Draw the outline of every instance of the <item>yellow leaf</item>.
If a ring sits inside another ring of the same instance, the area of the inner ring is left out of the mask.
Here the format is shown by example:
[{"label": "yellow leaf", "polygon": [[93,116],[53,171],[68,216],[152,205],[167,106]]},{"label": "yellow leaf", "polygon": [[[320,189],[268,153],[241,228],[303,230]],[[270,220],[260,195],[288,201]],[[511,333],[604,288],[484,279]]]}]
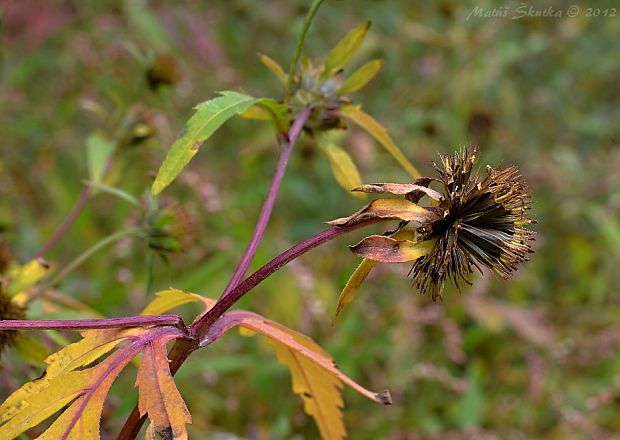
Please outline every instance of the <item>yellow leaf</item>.
[{"label": "yellow leaf", "polygon": [[382,60],[373,60],[368,62],[354,72],[351,76],[347,78],[337,92],[341,94],[355,92],[363,87],[375,76],[380,69],[383,63]]},{"label": "yellow leaf", "polygon": [[289,368],[292,378],[292,387],[294,392],[303,398],[305,412],[313,417],[324,440],[341,440],[347,435],[342,419],[342,412],[343,402],[340,392],[344,382],[361,394],[374,401],[385,404],[391,404],[389,393],[374,393],[361,386],[340,371],[335,365],[331,357],[318,345],[311,339],[279,324],[249,312],[238,311],[229,313],[230,320],[241,327],[268,337],[275,348],[278,360]]},{"label": "yellow leaf", "polygon": [[69,403],[73,402],[38,439],[43,440],[54,440],[62,438],[88,440],[99,440],[99,423],[103,402],[113,381],[132,358],[128,356],[122,357],[122,353],[117,352],[95,367],[84,370],[69,372],[51,379],[44,389],[29,395],[25,399],[26,405],[0,427],[0,438],[9,440],[44,421]]},{"label": "yellow leaf", "polygon": [[364,197],[364,194],[354,193],[350,192],[361,185],[361,178],[358,170],[350,156],[346,151],[331,143],[327,143],[325,144],[319,144],[321,150],[329,159],[332,171],[337,181],[341,187],[351,194],[357,197]]},{"label": "yellow leaf", "polygon": [[155,293],[156,297],[141,313],[141,315],[159,315],[184,304],[195,302],[203,302],[205,306],[205,312],[212,308],[216,301],[212,299],[204,297],[200,295],[176,289],[170,289]]},{"label": "yellow leaf", "polygon": [[340,108],[340,114],[365,130],[379,142],[399,163],[412,177],[418,179],[421,175],[417,170],[409,161],[395,144],[387,132],[387,130],[369,115],[362,111],[360,106],[347,105]]},{"label": "yellow leaf", "polygon": [[363,259],[350,277],[339,297],[336,312],[334,317],[334,321],[345,306],[351,303],[358,291],[361,285],[369,274],[376,263],[375,261],[368,259]]},{"label": "yellow leaf", "polygon": [[371,23],[367,22],[350,31],[330,52],[326,61],[325,64],[324,70],[321,76],[323,78],[327,78],[340,69],[345,65],[360,47],[369,28]]},{"label": "yellow leaf", "polygon": [[266,66],[279,80],[285,86],[287,82],[287,75],[279,64],[269,56],[260,53],[259,58],[262,64]]},{"label": "yellow leaf", "polygon": [[3,292],[9,296],[13,296],[34,285],[46,274],[49,269],[49,264],[42,259],[38,258],[30,261],[23,265],[12,268],[7,274],[6,279],[10,280],[3,287]]},{"label": "yellow leaf", "polygon": [[143,358],[137,376],[136,385],[139,389],[139,396],[138,407],[141,416],[148,414],[154,430],[161,434],[166,433],[166,438],[183,440],[187,440],[188,436],[185,424],[192,423],[191,416],[175,384],[169,369],[166,347],[167,340],[162,338],[150,342],[145,349]]}]

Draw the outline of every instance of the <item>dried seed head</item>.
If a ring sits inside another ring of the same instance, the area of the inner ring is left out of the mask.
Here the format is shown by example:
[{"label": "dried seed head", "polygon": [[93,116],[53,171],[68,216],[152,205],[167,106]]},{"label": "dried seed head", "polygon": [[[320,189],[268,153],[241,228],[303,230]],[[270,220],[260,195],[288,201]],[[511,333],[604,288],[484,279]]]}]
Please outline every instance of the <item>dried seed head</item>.
[{"label": "dried seed head", "polygon": [[478,150],[464,148],[452,156],[440,154],[440,165],[434,164],[445,190],[444,198],[438,207],[443,211],[443,218],[417,230],[421,240],[437,239],[433,250],[415,262],[410,272],[414,285],[423,293],[430,293],[433,299],[441,298],[445,282],[450,277],[459,290],[463,283],[471,284],[468,278],[474,267],[481,271],[481,266],[485,266],[504,278],[510,277],[520,263],[527,260],[528,254],[532,252],[531,243],[535,234],[525,226],[534,223],[530,216],[531,199],[524,181],[515,165],[499,171],[487,166],[486,175],[481,179],[472,171]]},{"label": "dried seed head", "polygon": [[[2,286],[0,283],[0,319],[4,320],[13,319],[25,319],[25,309],[17,304],[8,296],[2,292]],[[0,355],[5,348],[14,344],[18,333],[16,330],[0,330]]]}]

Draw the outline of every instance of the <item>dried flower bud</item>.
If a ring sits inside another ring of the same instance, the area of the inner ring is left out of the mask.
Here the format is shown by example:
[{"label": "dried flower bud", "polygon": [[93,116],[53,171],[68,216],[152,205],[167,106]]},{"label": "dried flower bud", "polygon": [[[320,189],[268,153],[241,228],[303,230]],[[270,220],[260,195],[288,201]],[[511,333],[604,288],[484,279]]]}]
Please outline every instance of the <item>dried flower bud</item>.
[{"label": "dried flower bud", "polygon": [[528,254],[532,252],[531,243],[535,234],[525,226],[536,222],[530,218],[531,199],[524,181],[515,165],[499,171],[487,166],[485,177],[479,178],[473,171],[477,150],[470,151],[466,147],[453,156],[441,155],[441,164],[433,164],[439,174],[439,181],[444,185],[445,195],[438,208],[444,211],[441,219],[417,229],[421,241],[435,239],[436,243],[432,251],[415,261],[410,273],[414,284],[423,293],[429,293],[434,300],[441,298],[446,279],[451,278],[459,290],[463,283],[471,284],[468,279],[474,267],[481,271],[481,266],[485,266],[504,278],[510,277],[520,263],[527,260]]},{"label": "dried flower bud", "polygon": [[185,208],[179,205],[172,205],[163,209],[156,215],[151,224],[149,236],[149,246],[153,249],[164,252],[180,252],[189,248],[193,241],[193,227],[191,215]]},{"label": "dried flower bud", "polygon": [[171,55],[159,53],[155,57],[154,61],[146,73],[146,78],[150,88],[154,90],[163,85],[175,86],[182,78],[182,73],[179,64]]}]

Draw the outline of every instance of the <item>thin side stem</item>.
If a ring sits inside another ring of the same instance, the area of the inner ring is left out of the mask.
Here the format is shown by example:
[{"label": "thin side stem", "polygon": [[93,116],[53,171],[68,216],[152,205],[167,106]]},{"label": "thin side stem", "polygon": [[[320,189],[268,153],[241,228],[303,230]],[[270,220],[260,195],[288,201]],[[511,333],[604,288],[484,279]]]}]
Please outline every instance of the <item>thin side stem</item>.
[{"label": "thin side stem", "polygon": [[290,248],[260,268],[232,290],[229,294],[222,298],[199,320],[192,325],[190,329],[191,334],[198,340],[205,335],[211,325],[225,312],[244,296],[248,292],[273,273],[288,263],[312,249],[343,234],[381,221],[385,221],[385,219],[370,219],[352,225],[343,227],[339,226],[334,226],[314,235]]},{"label": "thin side stem", "polygon": [[267,197],[264,203],[251,239],[231,279],[225,289],[220,298],[222,298],[229,294],[231,290],[235,288],[243,278],[257,250],[267,226],[274,207],[275,203],[292,150],[312,110],[310,107],[304,107],[292,125],[281,147],[275,172],[272,178]]},{"label": "thin side stem", "polygon": [[294,76],[301,52],[305,38],[305,37],[313,19],[317,12],[323,0],[314,0],[307,15],[306,16],[300,33],[296,42],[296,46],[293,55],[289,68],[286,87],[286,96],[288,96],[291,90]]},{"label": "thin side stem", "polygon": [[165,315],[120,317],[121,318],[89,319],[67,320],[0,320],[0,330],[26,330],[43,329],[47,330],[51,329],[72,330],[94,329],[125,328],[139,327],[152,325],[156,326],[169,325],[177,326],[183,324],[182,320],[178,315],[166,314]]},{"label": "thin side stem", "polygon": [[33,258],[34,259],[44,256],[66,233],[75,221],[91,195],[91,187],[87,185],[84,185],[74,205],[62,223],[57,228],[52,235],[42,246],[36,253]]},{"label": "thin side stem", "polygon": [[119,231],[104,238],[86,250],[72,261],[49,281],[42,286],[41,290],[45,290],[45,288],[52,287],[56,285],[70,273],[74,270],[93,254],[102,248],[110,244],[123,237],[134,235],[135,236],[140,234],[141,230],[139,227],[130,229]]}]

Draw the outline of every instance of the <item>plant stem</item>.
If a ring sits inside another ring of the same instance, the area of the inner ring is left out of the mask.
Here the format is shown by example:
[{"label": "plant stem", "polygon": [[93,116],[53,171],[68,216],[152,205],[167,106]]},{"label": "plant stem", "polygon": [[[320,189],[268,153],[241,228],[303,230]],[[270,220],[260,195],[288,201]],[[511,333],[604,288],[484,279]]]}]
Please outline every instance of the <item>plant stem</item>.
[{"label": "plant stem", "polygon": [[291,152],[312,110],[310,107],[306,106],[301,111],[292,125],[282,144],[275,172],[272,178],[268,193],[260,213],[256,226],[249,244],[232,277],[225,289],[220,298],[227,296],[231,290],[235,288],[243,278],[255,254],[260,243],[270,218]]},{"label": "plant stem", "polygon": [[61,320],[0,320],[0,330],[17,330],[52,329],[71,330],[94,329],[123,328],[141,327],[151,325],[157,326],[166,325],[182,325],[183,321],[178,315],[166,314],[165,315],[143,316],[136,316],[115,318],[95,319]]},{"label": "plant stem", "polygon": [[314,235],[290,248],[260,268],[232,290],[228,295],[222,298],[199,320],[192,325],[190,330],[195,337],[199,340],[205,334],[210,326],[214,322],[226,311],[252,289],[266,278],[291,261],[310,250],[322,244],[335,238],[340,235],[354,230],[384,220],[382,219],[370,219],[346,227],[334,226],[319,233]]},{"label": "plant stem", "polygon": [[42,257],[62,238],[72,225],[85,205],[89,198],[91,193],[91,187],[87,185],[84,185],[74,205],[62,223],[58,227],[51,236],[36,253],[33,258],[34,259]]},{"label": "plant stem", "polygon": [[306,16],[300,33],[297,39],[295,48],[289,69],[287,80],[285,95],[285,103],[289,94],[290,94],[294,76],[301,52],[305,38],[307,32],[315,15],[317,12],[323,0],[314,0],[307,15]]},{"label": "plant stem", "polygon": [[55,286],[66,276],[74,270],[93,254],[102,248],[125,236],[139,235],[142,230],[139,227],[130,229],[119,231],[104,238],[86,250],[72,261],[62,270],[57,274],[48,282],[41,287],[41,290],[45,290],[46,288]]}]

